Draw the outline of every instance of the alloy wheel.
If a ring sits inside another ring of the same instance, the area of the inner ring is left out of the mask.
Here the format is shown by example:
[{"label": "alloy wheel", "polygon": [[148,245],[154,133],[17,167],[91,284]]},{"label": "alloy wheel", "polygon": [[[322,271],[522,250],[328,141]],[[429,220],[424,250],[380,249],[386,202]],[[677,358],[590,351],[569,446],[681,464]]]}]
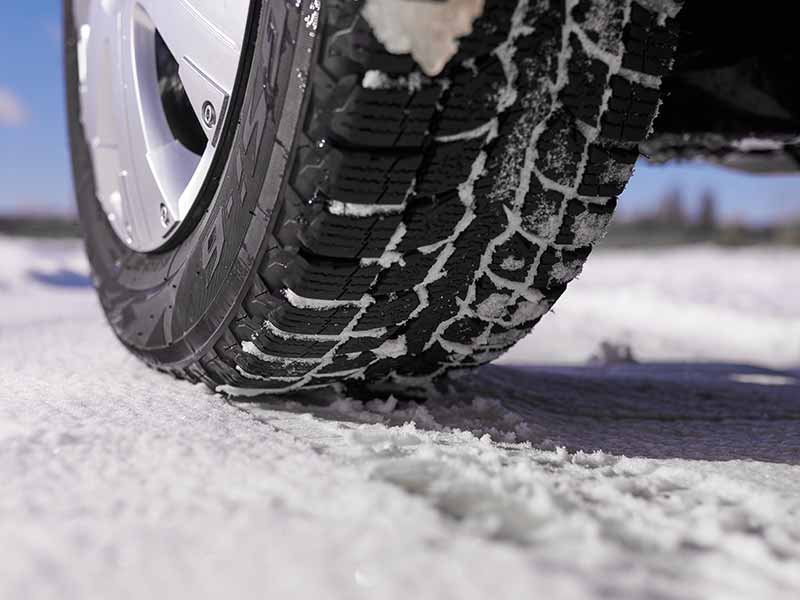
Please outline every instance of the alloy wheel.
[{"label": "alloy wheel", "polygon": [[82,121],[93,159],[98,200],[116,233],[133,251],[153,252],[170,242],[193,209],[219,148],[222,129],[232,117],[228,108],[237,78],[251,0],[75,0],[74,12],[78,25],[78,55]]}]

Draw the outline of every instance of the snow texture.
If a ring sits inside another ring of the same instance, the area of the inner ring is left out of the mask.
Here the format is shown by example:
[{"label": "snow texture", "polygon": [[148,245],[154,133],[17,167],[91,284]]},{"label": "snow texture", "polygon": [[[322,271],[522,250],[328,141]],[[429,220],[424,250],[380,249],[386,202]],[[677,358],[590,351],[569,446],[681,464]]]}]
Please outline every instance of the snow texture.
[{"label": "snow texture", "polygon": [[734,363],[748,362],[777,369],[800,366],[800,262],[800,252],[775,248],[734,250],[700,246],[675,249],[641,251],[595,251],[583,271],[554,309],[558,318],[544,319],[534,332],[503,358],[505,364],[521,363],[580,364],[605,340],[632,345],[639,359],[649,361],[720,361]]},{"label": "snow texture", "polygon": [[363,217],[367,217],[376,215],[402,213],[406,205],[363,204],[343,202],[336,200],[328,200],[328,209],[331,214],[344,216]]},{"label": "snow texture", "polygon": [[[454,383],[450,391],[421,405],[390,399],[359,402],[326,390],[259,403],[230,403],[204,389],[151,372],[121,348],[101,316],[79,248],[74,244],[0,240],[0,579],[2,600],[169,598],[455,598],[608,598],[793,599],[800,594],[800,375],[800,360],[800,282],[786,277],[800,272],[800,253],[784,250],[720,250],[702,247],[680,250],[596,252],[557,310],[503,362]],[[587,367],[583,363],[603,341],[630,345],[635,358],[649,362]],[[531,366],[544,360],[573,366]],[[683,358],[688,363],[651,362]]]},{"label": "snow texture", "polygon": [[370,25],[376,36],[390,53],[401,54],[410,53],[426,74],[432,76],[439,74],[458,49],[458,38],[468,35],[472,30],[473,21],[483,13],[484,0],[440,0],[431,2],[424,0],[367,0],[363,12],[364,17]]}]

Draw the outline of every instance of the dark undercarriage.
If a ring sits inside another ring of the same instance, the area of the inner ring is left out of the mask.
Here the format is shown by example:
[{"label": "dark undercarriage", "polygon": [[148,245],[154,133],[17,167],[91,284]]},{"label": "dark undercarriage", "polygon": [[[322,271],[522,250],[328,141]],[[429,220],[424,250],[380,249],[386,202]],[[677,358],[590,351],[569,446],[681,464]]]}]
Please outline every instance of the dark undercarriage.
[{"label": "dark undercarriage", "polygon": [[678,158],[707,158],[726,165],[751,171],[800,171],[800,48],[797,24],[798,11],[791,2],[766,1],[757,6],[747,3],[727,3],[694,0],[686,3],[679,17],[681,32],[673,74],[664,81],[666,93],[651,139],[642,145],[642,153],[657,162]]}]

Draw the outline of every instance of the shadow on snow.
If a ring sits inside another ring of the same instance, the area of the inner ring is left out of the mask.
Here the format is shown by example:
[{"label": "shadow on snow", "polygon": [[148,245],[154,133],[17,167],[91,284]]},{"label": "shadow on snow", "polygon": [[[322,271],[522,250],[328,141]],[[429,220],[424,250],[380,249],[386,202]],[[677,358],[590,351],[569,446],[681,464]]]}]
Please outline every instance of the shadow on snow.
[{"label": "shadow on snow", "polygon": [[[303,394],[286,403],[286,410],[312,413],[320,418],[397,425],[412,420],[422,429],[450,428],[468,430],[478,435],[489,433],[495,441],[528,441],[539,447],[565,446],[569,451],[601,451],[617,455],[663,459],[675,458],[712,461],[751,460],[800,465],[800,372],[784,372],[733,364],[665,363],[575,367],[518,366],[492,365],[479,370],[475,376],[456,381],[446,393],[421,403],[401,403],[393,410],[386,410],[385,401],[356,402],[340,396],[331,403],[330,392]],[[261,403],[264,408],[279,409],[275,398]]]}]

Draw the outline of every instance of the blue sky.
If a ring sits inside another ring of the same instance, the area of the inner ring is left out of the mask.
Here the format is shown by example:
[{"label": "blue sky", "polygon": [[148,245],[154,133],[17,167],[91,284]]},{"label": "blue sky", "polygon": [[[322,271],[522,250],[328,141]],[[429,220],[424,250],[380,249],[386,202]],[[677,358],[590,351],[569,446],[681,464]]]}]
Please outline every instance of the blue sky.
[{"label": "blue sky", "polygon": [[61,0],[3,0],[0,8],[0,88],[0,212],[19,210],[50,210],[64,212],[72,210],[73,205],[66,139],[61,61]]},{"label": "blue sky", "polygon": [[[61,0],[3,0],[0,9],[0,102],[0,212],[50,212],[69,213],[74,210],[66,137],[61,58]],[[630,214],[649,209],[668,191],[676,188],[682,191],[690,208],[707,188],[712,190],[719,200],[723,218],[767,222],[791,214],[800,214],[800,175],[784,176],[754,176],[700,164],[657,166],[640,164],[620,203],[620,213]]]}]

